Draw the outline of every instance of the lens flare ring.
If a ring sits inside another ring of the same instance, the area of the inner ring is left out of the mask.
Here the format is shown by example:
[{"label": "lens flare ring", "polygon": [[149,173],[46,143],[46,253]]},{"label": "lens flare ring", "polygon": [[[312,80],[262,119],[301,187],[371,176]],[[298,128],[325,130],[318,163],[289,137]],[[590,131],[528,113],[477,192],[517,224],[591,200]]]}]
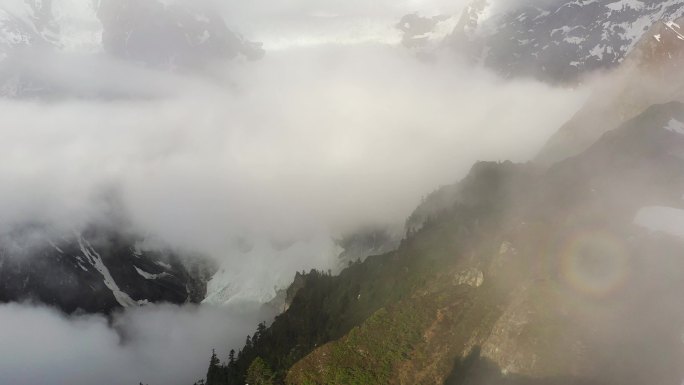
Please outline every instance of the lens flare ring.
[{"label": "lens flare ring", "polygon": [[559,263],[559,274],[563,283],[573,291],[587,297],[600,300],[613,296],[624,288],[631,274],[631,266],[629,254],[621,241],[617,238],[608,233],[600,231],[582,232],[570,238],[560,254]]}]

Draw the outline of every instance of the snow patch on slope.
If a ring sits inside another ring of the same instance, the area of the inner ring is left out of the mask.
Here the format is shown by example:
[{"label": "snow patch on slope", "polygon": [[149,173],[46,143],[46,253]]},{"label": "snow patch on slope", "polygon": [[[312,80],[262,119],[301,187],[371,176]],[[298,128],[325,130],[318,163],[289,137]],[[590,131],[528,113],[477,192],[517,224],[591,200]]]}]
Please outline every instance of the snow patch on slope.
[{"label": "snow patch on slope", "polygon": [[656,231],[665,233],[679,237],[684,238],[684,210],[670,207],[654,206],[641,208],[634,219],[634,224],[648,229],[652,231]]},{"label": "snow patch on slope", "polygon": [[669,131],[684,135],[684,123],[680,122],[680,121],[675,119],[671,119],[668,123],[665,129]]},{"label": "snow patch on slope", "polygon": [[154,263],[168,270],[169,270],[173,267],[169,264],[161,261],[155,261]]},{"label": "snow patch on slope", "polygon": [[681,26],[675,22],[673,21],[669,21],[664,24],[677,36],[678,40],[684,40],[684,36],[681,32]]},{"label": "snow patch on slope", "polygon": [[169,274],[165,272],[157,274],[155,274],[149,273],[141,269],[136,266],[134,266],[135,269],[138,274],[144,278],[150,280],[155,280],[169,275]]}]

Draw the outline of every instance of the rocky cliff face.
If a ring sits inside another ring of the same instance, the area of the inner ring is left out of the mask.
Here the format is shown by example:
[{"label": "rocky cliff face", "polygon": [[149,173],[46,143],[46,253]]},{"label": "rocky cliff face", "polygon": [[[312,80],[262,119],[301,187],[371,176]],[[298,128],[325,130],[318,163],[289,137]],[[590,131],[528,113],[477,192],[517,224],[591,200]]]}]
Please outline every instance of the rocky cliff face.
[{"label": "rocky cliff face", "polygon": [[190,302],[199,303],[206,295],[206,282],[215,269],[211,263],[198,257],[191,261],[173,252],[146,247],[143,239],[108,228],[94,227],[85,232],[66,236],[52,236],[39,227],[27,227],[10,234],[0,242],[0,302],[33,301],[57,307],[68,313],[79,311],[94,313],[108,313],[118,308],[144,305],[151,303],[164,302],[180,304]]}]

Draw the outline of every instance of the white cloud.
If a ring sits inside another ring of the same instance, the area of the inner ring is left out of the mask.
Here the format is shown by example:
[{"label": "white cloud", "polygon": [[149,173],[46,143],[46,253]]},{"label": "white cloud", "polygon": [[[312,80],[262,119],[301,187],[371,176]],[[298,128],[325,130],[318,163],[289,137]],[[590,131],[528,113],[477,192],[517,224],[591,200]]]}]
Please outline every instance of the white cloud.
[{"label": "white cloud", "polygon": [[[2,222],[6,224],[28,218],[47,217],[54,220],[92,215],[92,199],[103,186],[115,186],[124,193],[127,206],[141,227],[168,240],[214,253],[225,249],[227,236],[286,232],[295,237],[319,229],[344,230],[365,222],[402,222],[423,195],[440,185],[458,180],[476,160],[527,160],[574,111],[584,99],[585,92],[556,88],[530,81],[504,81],[486,72],[445,58],[426,64],[397,49],[372,45],[346,47],[332,46],[272,53],[260,62],[232,67],[227,81],[209,85],[205,80],[167,78],[175,94],[161,99],[120,101],[0,102],[3,162],[0,166]],[[114,82],[127,80],[125,72],[109,79]]]},{"label": "white cloud", "polygon": [[230,348],[240,349],[247,334],[252,334],[257,323],[265,320],[268,316],[267,312],[244,309],[161,305],[128,310],[124,313],[115,315],[111,323],[102,316],[83,316],[67,317],[51,309],[18,304],[0,305],[0,322],[3,326],[0,330],[0,384],[106,385],[137,384],[141,382],[152,385],[188,385],[205,376],[211,349],[215,348],[219,356],[225,359]]},{"label": "white cloud", "polygon": [[370,2],[358,0],[340,2],[336,1],[288,0],[276,2],[267,0],[257,0],[247,2],[231,1],[218,3],[230,25],[249,37],[263,42],[267,50],[283,49],[300,46],[322,45],[327,43],[346,44],[373,43],[398,44],[401,38],[394,25],[406,14],[417,12],[426,16],[443,15],[459,15],[468,0],[430,0],[426,1],[408,0],[391,1],[383,0]]}]

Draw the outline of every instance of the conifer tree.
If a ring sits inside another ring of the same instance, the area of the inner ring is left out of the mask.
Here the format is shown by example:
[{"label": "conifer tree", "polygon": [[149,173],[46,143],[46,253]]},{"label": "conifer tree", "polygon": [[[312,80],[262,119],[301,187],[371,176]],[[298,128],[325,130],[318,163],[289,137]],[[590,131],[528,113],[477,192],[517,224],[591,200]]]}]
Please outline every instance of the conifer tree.
[{"label": "conifer tree", "polygon": [[250,385],[273,385],[275,376],[273,372],[266,362],[262,358],[258,357],[251,363],[247,371],[246,383]]},{"label": "conifer tree", "polygon": [[253,342],[259,341],[260,340],[264,337],[266,329],[266,324],[263,322],[262,322],[258,324],[257,330],[254,337]]},{"label": "conifer tree", "polygon": [[218,385],[220,384],[222,368],[221,369],[220,361],[217,356],[214,349],[212,350],[212,354],[206,380],[206,385]]},{"label": "conifer tree", "polygon": [[234,349],[231,349],[229,353],[229,366],[230,366],[234,365],[235,361],[235,353],[236,353]]}]

